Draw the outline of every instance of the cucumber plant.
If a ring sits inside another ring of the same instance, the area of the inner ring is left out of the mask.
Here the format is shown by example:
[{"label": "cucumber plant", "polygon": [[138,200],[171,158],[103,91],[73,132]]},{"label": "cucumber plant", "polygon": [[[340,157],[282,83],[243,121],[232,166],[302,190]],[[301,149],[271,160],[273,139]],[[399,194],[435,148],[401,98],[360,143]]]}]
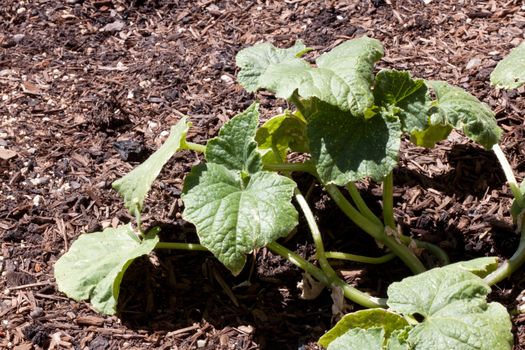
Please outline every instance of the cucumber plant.
[{"label": "cucumber plant", "polygon": [[[484,258],[449,265],[448,255],[437,246],[405,235],[398,230],[393,209],[393,169],[397,166],[399,149],[404,134],[418,146],[432,147],[455,128],[486,148],[501,151],[497,146],[501,133],[491,110],[468,92],[442,81],[414,79],[408,72],[386,69],[374,74],[374,67],[384,54],[380,41],[365,36],[345,42],[318,57],[313,66],[301,57],[311,50],[299,41],[290,48],[280,50],[267,42],[239,51],[235,61],[239,67],[238,81],[249,93],[264,89],[289,102],[294,108],[272,118],[260,126],[257,102],[225,124],[217,136],[202,146],[185,140],[190,124],[184,117],[172,128],[169,138],[149,159],[112,185],[124,198],[124,205],[135,218],[135,225],[128,224],[95,233],[83,234],[55,264],[55,276],[59,290],[77,300],[89,299],[96,310],[110,314],[116,312],[120,283],[126,270],[135,258],[148,254],[154,249],[193,250],[209,251],[236,276],[244,269],[247,254],[263,246],[288,260],[329,288],[340,289],[346,298],[368,309],[345,317],[319,343],[332,349],[510,349],[512,345],[510,317],[502,305],[485,301],[491,285],[511,274],[509,269],[502,273],[497,258]],[[185,179],[182,197],[184,204],[183,218],[195,225],[200,244],[177,242],[159,242],[157,227],[144,232],[141,221],[141,212],[147,192],[165,164],[176,151],[187,149],[203,153],[206,160],[194,167]],[[306,172],[318,181],[345,215],[386,249],[385,255],[379,258],[354,255],[349,252],[325,252],[322,235],[307,201],[291,177],[292,172]],[[390,285],[387,298],[374,297],[346,283],[333,268],[329,260],[342,259],[373,263],[384,263],[395,257],[399,258],[416,275]],[[316,250],[317,265],[299,256],[278,242],[298,225],[298,208],[309,226]],[[383,183],[383,212],[379,217],[368,206],[359,193],[356,182],[367,178]],[[417,256],[422,248],[434,254],[444,267],[429,270]],[[304,153],[303,162],[288,162],[290,152]],[[515,183],[509,178],[515,197],[522,193]],[[512,174],[507,161],[505,174]],[[505,160],[502,151],[497,158]]]}]

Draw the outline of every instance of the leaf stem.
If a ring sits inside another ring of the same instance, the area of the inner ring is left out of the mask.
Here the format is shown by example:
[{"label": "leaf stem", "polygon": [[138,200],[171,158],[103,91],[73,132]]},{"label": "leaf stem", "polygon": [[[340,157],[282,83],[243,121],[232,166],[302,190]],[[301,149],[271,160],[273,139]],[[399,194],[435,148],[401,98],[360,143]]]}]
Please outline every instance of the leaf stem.
[{"label": "leaf stem", "polygon": [[297,93],[297,91],[295,91],[289,99],[290,102],[294,104],[299,111],[305,118],[307,117],[306,110],[305,106],[304,105],[300,99]]},{"label": "leaf stem", "polygon": [[373,213],[364,200],[358,190],[354,182],[349,182],[347,185],[347,189],[351,197],[357,208],[361,213],[371,221],[373,221],[377,225],[382,225],[381,220]]},{"label": "leaf stem", "polygon": [[378,308],[376,307],[387,308],[386,299],[373,297],[352,287],[336,276],[333,278],[329,278],[323,271],[312,264],[295,253],[289,250],[276,242],[273,242],[266,245],[268,249],[286,259],[311,275],[319,281],[329,287],[333,285],[342,288],[345,297],[367,308]]},{"label": "leaf stem", "polygon": [[201,251],[207,251],[209,250],[200,244],[188,243],[166,242],[160,242],[156,244],[155,249],[169,249],[180,250]]},{"label": "leaf stem", "polygon": [[205,153],[206,149],[206,146],[191,142],[185,141],[183,140],[181,143],[181,148],[191,150],[200,153]]},{"label": "leaf stem", "polygon": [[385,178],[383,182],[383,211],[384,221],[385,225],[393,229],[397,228],[394,216],[393,203],[393,175],[392,170]]},{"label": "leaf stem", "polygon": [[523,216],[521,226],[521,234],[520,241],[518,247],[516,251],[511,258],[501,264],[497,269],[483,279],[490,285],[493,285],[511,276],[511,274],[517,270],[525,261],[525,218]]},{"label": "leaf stem", "polygon": [[343,195],[335,185],[330,184],[325,186],[326,190],[344,213],[358,226],[374,238],[384,244],[407,265],[412,272],[416,274],[426,271],[426,269],[419,259],[414,254],[410,249],[403,244],[396,241],[395,238],[387,235],[383,226],[376,224],[365,217],[356,209],[352,205]]},{"label": "leaf stem", "polygon": [[523,196],[513,172],[512,168],[501,148],[499,144],[494,144],[492,149],[496,156],[504,172],[507,181],[509,185],[515,199],[521,201]]},{"label": "leaf stem", "polygon": [[364,263],[373,264],[380,264],[385,263],[391,260],[396,257],[395,254],[391,253],[386,254],[380,257],[371,257],[356,255],[347,253],[330,251],[325,253],[325,257],[328,259],[334,259],[345,260]]}]

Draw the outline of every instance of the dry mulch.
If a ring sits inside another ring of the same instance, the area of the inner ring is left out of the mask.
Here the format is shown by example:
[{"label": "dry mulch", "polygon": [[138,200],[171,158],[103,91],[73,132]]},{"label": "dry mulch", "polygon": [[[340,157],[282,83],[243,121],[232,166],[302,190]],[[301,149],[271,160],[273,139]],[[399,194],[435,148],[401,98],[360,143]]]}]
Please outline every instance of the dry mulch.
[{"label": "dry mulch", "polygon": [[[189,139],[200,143],[217,132],[222,123],[249,105],[254,97],[236,85],[234,56],[239,49],[264,40],[285,47],[300,38],[320,53],[345,40],[366,34],[381,40],[387,52],[379,67],[409,69],[416,77],[445,80],[467,89],[492,107],[505,134],[501,144],[521,180],[525,175],[524,118],[525,90],[505,91],[490,89],[488,78],[496,63],[524,38],[525,8],[521,1],[460,1],[372,0],[324,1],[290,0],[285,1],[49,0],[22,1],[4,0],[0,8],[0,237],[1,245],[0,348],[29,349],[265,349],[316,349],[315,340],[332,325],[331,300],[327,291],[314,301],[299,300],[300,271],[263,249],[248,263],[258,267],[235,279],[207,253],[162,252],[133,264],[123,284],[119,317],[96,314],[87,303],[71,301],[56,290],[52,266],[80,233],[94,231],[131,220],[110,184],[155,150],[182,113],[190,116],[193,126]],[[455,133],[431,151],[404,144],[396,176],[397,217],[405,232],[444,247],[455,261],[485,255],[511,256],[518,242],[509,213],[511,195],[494,156]],[[199,157],[187,151],[175,157],[163,171],[147,201],[144,222],[162,224],[165,239],[194,239],[193,228],[181,220],[180,193],[184,175]],[[379,268],[348,265],[337,266],[345,276],[369,291],[381,293],[394,276],[401,278],[408,272],[401,264],[393,263],[386,272]],[[336,213],[332,203],[315,187],[311,199],[330,244],[341,247],[339,232],[353,231]],[[525,285],[522,271],[495,287],[491,298],[515,310]],[[287,245],[307,257],[313,256],[308,237],[301,232]],[[514,313],[516,349],[525,349],[525,316]],[[285,104],[264,93],[257,94],[266,118]],[[381,190],[374,184],[362,184],[363,194],[372,205],[378,206]],[[370,254],[367,237],[357,238],[348,250]],[[298,179],[308,187],[310,179]]]}]

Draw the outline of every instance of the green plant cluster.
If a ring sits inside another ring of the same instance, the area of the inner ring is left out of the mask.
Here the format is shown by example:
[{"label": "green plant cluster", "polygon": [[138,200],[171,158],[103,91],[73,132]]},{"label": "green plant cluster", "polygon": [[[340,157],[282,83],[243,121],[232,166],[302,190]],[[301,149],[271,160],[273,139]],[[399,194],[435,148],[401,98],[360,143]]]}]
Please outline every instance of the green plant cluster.
[{"label": "green plant cluster", "polygon": [[[218,136],[207,141],[206,145],[198,145],[185,140],[190,125],[184,117],[172,128],[169,138],[149,159],[112,185],[124,198],[124,205],[137,220],[134,227],[130,224],[82,235],[55,264],[55,276],[59,289],[74,300],[90,300],[95,309],[107,314],[115,314],[122,277],[133,260],[156,249],[208,250],[236,276],[244,269],[247,254],[263,246],[292,262],[328,288],[340,289],[346,298],[368,309],[348,314],[318,342],[327,349],[512,349],[513,340],[509,314],[501,304],[486,301],[491,285],[507,277],[525,261],[525,240],[512,258],[500,264],[497,259],[489,257],[451,264],[446,253],[437,246],[405,235],[398,230],[393,210],[393,169],[397,166],[401,139],[405,135],[417,146],[432,147],[456,128],[487,149],[493,149],[502,165],[515,198],[512,214],[523,237],[524,185],[520,188],[498,144],[501,132],[489,107],[464,90],[444,82],[415,79],[408,72],[386,69],[375,73],[375,65],[384,54],[380,41],[365,36],[345,42],[318,57],[313,65],[301,57],[311,50],[300,41],[284,50],[265,42],[238,52],[236,62],[239,67],[238,81],[249,93],[264,89],[296,106],[259,126],[258,104],[254,103],[223,126]],[[185,179],[182,197],[184,204],[183,218],[195,225],[200,244],[159,241],[158,228],[142,232],[141,213],[145,197],[162,168],[175,153],[185,148],[205,154],[205,161],[194,167]],[[383,257],[360,256],[346,252],[325,252],[322,233],[306,200],[291,177],[292,172],[305,172],[314,177],[348,218],[386,249]],[[386,298],[373,297],[345,283],[332,267],[330,259],[343,259],[369,263],[385,263],[394,258],[402,260],[415,275],[390,285]],[[298,226],[299,209],[306,220],[315,245],[317,265],[305,260],[278,242]],[[524,83],[524,45],[497,66],[491,81],[499,87],[514,88]],[[383,183],[383,213],[377,216],[362,198],[355,183],[366,178]],[[442,267],[425,266],[417,255],[424,248],[441,262]],[[305,161],[297,163],[288,162],[289,152],[303,152]]]}]

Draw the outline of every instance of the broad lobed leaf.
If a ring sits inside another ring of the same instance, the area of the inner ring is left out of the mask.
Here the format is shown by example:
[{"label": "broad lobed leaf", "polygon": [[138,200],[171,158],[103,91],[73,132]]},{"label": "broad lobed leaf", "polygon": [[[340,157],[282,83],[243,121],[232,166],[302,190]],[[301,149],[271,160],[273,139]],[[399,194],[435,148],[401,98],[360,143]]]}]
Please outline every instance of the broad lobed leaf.
[{"label": "broad lobed leaf", "polygon": [[246,260],[246,254],[288,234],[298,223],[298,214],[291,202],[291,198],[296,184],[290,179],[271,172],[261,171],[251,175],[246,183],[238,172],[230,170],[220,164],[208,163],[193,168],[190,174],[186,177],[183,193],[185,208],[183,215],[184,219],[193,223],[196,227],[201,244],[207,248],[235,275],[241,272]]},{"label": "broad lobed leaf", "polygon": [[159,174],[163,167],[168,161],[181,147],[189,127],[186,118],[182,118],[176,125],[172,127],[170,135],[163,145],[144,162],[123,177],[113,182],[112,187],[124,198],[124,204],[131,214],[135,216],[141,212],[145,198],[153,183]]},{"label": "broad lobed leaf", "polygon": [[379,41],[364,36],[360,38],[347,41],[319,57],[316,62],[318,67],[313,67],[305,61],[298,58],[294,52],[300,52],[301,47],[286,49],[279,49],[269,44],[261,44],[240,51],[237,56],[237,65],[241,68],[238,78],[239,82],[249,91],[264,89],[274,92],[280,98],[290,99],[296,90],[303,99],[316,98],[357,115],[363,115],[368,108],[372,107],[374,100],[371,88],[373,80],[373,65],[383,56],[383,48]]},{"label": "broad lobed leaf", "polygon": [[499,62],[490,77],[491,84],[501,88],[510,89],[518,88],[525,84],[525,42],[522,42],[520,45],[512,50],[509,55]]},{"label": "broad lobed leaf", "polygon": [[101,232],[83,234],[72,244],[70,248],[55,264],[54,273],[59,290],[75,300],[85,300],[90,299],[94,309],[105,314],[114,314],[117,306],[120,284],[126,270],[133,260],[152,251],[159,240],[156,234],[147,235],[142,241],[138,240],[130,224],[113,228],[108,228]]}]

